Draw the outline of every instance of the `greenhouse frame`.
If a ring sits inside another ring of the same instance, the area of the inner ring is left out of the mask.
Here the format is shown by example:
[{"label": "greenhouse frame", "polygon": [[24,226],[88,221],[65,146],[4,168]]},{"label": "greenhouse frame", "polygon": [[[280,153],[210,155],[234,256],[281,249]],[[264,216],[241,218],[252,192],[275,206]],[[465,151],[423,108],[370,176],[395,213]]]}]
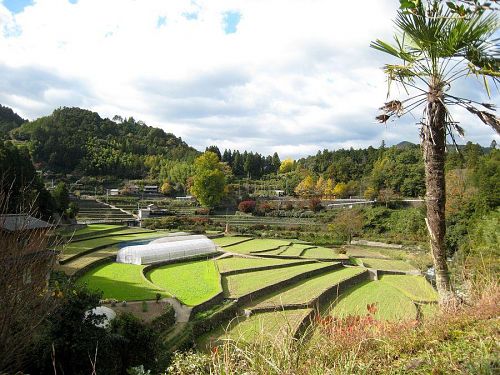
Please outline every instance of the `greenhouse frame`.
[{"label": "greenhouse frame", "polygon": [[[175,236],[162,238],[163,242],[157,242],[153,241],[144,245],[126,246],[119,250],[116,258],[116,262],[134,264],[138,265],[161,262],[191,257],[198,255],[215,253],[217,250],[217,246],[211,240],[204,236],[196,235],[191,236]],[[176,240],[166,241],[166,239],[175,239]]]}]

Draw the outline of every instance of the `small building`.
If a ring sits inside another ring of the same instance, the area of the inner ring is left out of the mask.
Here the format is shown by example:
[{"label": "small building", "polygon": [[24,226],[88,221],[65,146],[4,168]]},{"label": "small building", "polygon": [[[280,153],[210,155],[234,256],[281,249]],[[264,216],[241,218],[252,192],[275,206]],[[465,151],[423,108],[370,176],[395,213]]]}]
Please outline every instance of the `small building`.
[{"label": "small building", "polygon": [[0,216],[0,271],[4,275],[8,275],[12,278],[18,275],[22,280],[23,284],[32,284],[32,288],[41,290],[45,288],[52,265],[55,260],[55,253],[51,251],[47,250],[48,238],[48,233],[51,229],[52,225],[44,221],[27,214],[6,214]]},{"label": "small building", "polygon": [[193,200],[194,198],[193,196],[189,195],[187,196],[178,196],[174,199],[181,200]]},{"label": "small building", "polygon": [[27,214],[5,214],[0,216],[0,230],[8,233],[13,234],[20,231],[39,231],[44,233],[52,227],[52,225],[42,220]]},{"label": "small building", "polygon": [[285,196],[285,191],[283,190],[274,190],[274,193],[277,197],[281,197]]},{"label": "small building", "polygon": [[117,188],[113,189],[109,189],[107,190],[109,195],[112,196],[116,196],[120,195],[120,193],[119,189],[115,189]]},{"label": "small building", "polygon": [[158,186],[156,185],[145,185],[143,191],[145,193],[149,193],[153,194],[154,193],[158,193]]}]

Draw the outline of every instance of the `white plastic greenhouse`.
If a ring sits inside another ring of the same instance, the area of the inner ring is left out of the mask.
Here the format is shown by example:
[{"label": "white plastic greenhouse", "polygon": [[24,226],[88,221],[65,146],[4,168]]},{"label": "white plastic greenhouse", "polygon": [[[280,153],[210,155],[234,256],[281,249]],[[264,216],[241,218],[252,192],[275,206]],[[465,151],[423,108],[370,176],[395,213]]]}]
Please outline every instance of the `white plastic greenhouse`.
[{"label": "white plastic greenhouse", "polygon": [[173,242],[182,241],[200,239],[207,239],[207,237],[203,235],[196,235],[181,234],[177,235],[173,235],[159,238],[152,241],[149,243],[152,244],[162,243]]},{"label": "white plastic greenhouse", "polygon": [[[116,261],[120,263],[127,263],[140,265],[190,257],[203,254],[207,254],[215,252],[217,247],[211,240],[204,236],[200,235],[195,235],[191,236],[177,236],[160,238],[164,242],[156,242],[157,240],[144,245],[126,246],[119,250],[117,256]],[[175,238],[175,240],[167,241],[166,240]]]}]

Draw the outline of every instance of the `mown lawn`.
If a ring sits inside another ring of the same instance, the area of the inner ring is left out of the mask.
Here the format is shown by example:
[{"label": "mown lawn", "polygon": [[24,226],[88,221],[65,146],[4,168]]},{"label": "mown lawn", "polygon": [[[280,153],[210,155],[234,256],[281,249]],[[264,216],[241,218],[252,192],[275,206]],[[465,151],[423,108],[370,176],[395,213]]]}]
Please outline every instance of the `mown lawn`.
[{"label": "mown lawn", "polygon": [[410,299],[397,289],[387,284],[380,281],[369,281],[361,284],[345,292],[331,310],[331,315],[338,317],[345,317],[349,315],[355,315],[364,316],[368,314],[367,305],[375,304],[376,310],[374,317],[379,320],[398,321],[408,319],[417,319],[417,311],[415,305]]},{"label": "mown lawn", "polygon": [[264,258],[254,258],[232,257],[226,257],[228,258],[223,258],[216,261],[219,269],[221,273],[235,270],[239,270],[248,269],[266,266],[270,266],[284,264],[293,264],[304,260],[280,259]]},{"label": "mown lawn", "polygon": [[275,307],[290,304],[301,304],[308,303],[321,295],[324,291],[341,282],[366,271],[364,269],[351,267],[332,271],[326,274],[320,275],[300,282],[294,285],[272,294],[265,298],[259,300],[249,306],[248,308],[257,307]]},{"label": "mown lawn", "polygon": [[410,275],[384,275],[379,279],[383,282],[396,288],[414,301],[419,302],[438,302],[438,295],[436,291],[427,281],[424,276]]},{"label": "mown lawn", "polygon": [[230,246],[224,248],[225,251],[236,253],[248,254],[252,252],[270,250],[279,248],[281,246],[287,246],[291,244],[291,242],[286,240],[272,239],[254,239],[249,241]]},{"label": "mown lawn", "polygon": [[247,237],[229,236],[224,236],[226,237],[221,237],[212,239],[213,242],[217,245],[223,247],[234,245],[238,243],[246,241],[251,239],[251,237]]},{"label": "mown lawn", "polygon": [[160,293],[164,296],[168,295],[165,291],[154,285],[145,278],[142,272],[145,266],[119,263],[111,263],[96,267],[76,281],[80,284],[86,284],[91,289],[103,291],[103,298],[114,298],[118,300],[148,300],[155,299],[156,293]]},{"label": "mown lawn", "polygon": [[155,269],[148,273],[147,277],[156,285],[162,288],[177,298],[185,305],[194,306],[206,301],[222,291],[220,283],[219,274],[214,260],[197,261],[167,265]]},{"label": "mown lawn", "polygon": [[381,270],[386,270],[409,271],[416,271],[416,268],[410,264],[404,261],[400,260],[387,260],[383,259],[365,258],[360,259],[363,263],[365,267],[370,268]]},{"label": "mown lawn", "polygon": [[[128,229],[123,231],[110,233],[110,235],[108,236],[70,243],[58,249],[62,250],[61,257],[62,260],[66,260],[83,252],[102,246],[108,246],[129,241],[154,238],[155,237],[162,237],[161,233],[153,231],[142,232],[140,233],[135,233],[133,229]],[[130,233],[132,234],[125,234]]]},{"label": "mown lawn", "polygon": [[223,286],[226,297],[237,298],[265,287],[290,278],[297,275],[321,268],[328,266],[328,264],[322,263],[310,263],[312,264],[297,265],[289,267],[269,270],[258,271],[227,276],[223,276]]},{"label": "mown lawn", "polygon": [[243,342],[250,343],[254,342],[277,343],[294,334],[302,322],[308,315],[312,309],[298,309],[293,310],[269,312],[254,314],[247,318],[241,317],[235,319],[229,324],[221,327],[203,336],[199,341],[200,347],[205,348],[215,345],[222,339],[230,339],[239,342]]},{"label": "mown lawn", "polygon": [[305,250],[304,254],[301,256],[305,258],[320,259],[349,259],[347,258],[349,257],[344,254],[340,254],[334,249],[327,248],[323,247],[316,247],[309,249]]}]

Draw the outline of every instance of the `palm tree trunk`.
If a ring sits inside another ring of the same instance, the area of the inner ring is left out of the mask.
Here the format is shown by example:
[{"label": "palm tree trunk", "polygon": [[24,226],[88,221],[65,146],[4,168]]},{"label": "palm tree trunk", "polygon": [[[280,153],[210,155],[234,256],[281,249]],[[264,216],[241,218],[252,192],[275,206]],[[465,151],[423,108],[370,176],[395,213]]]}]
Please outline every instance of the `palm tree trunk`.
[{"label": "palm tree trunk", "polygon": [[431,252],[433,257],[436,279],[437,288],[441,302],[448,300],[452,296],[452,292],[449,274],[447,264],[446,248],[444,242],[446,228],[445,223],[445,177],[444,168],[446,133],[446,110],[442,99],[443,97],[441,89],[431,89],[428,95],[427,114],[427,123],[423,126],[422,133],[422,140],[426,180],[426,201],[427,215],[426,222],[430,237]]}]

